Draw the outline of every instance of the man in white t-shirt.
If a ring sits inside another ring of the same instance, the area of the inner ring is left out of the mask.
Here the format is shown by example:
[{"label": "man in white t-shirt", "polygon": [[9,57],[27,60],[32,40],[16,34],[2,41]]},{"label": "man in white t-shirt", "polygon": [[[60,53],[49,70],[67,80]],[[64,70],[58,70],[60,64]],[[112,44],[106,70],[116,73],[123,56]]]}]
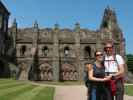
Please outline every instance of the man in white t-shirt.
[{"label": "man in white t-shirt", "polygon": [[[116,79],[116,87],[115,100],[123,100],[124,90],[123,80],[124,72],[124,62],[123,58],[119,55],[114,53],[114,47],[112,43],[111,42],[107,42],[105,45],[104,52],[105,50],[105,59],[104,63],[105,67],[105,71],[107,75],[112,75],[112,77],[115,81]],[[112,100],[114,99],[113,97]]]}]

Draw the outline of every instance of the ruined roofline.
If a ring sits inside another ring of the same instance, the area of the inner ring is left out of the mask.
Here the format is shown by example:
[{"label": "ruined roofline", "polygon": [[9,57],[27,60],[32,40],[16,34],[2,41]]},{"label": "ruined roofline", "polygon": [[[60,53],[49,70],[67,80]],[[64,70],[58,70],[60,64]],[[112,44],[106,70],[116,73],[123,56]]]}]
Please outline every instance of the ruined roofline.
[{"label": "ruined roofline", "polygon": [[[99,32],[101,30],[91,30],[87,28],[80,28],[80,31],[85,31],[95,33]],[[57,30],[62,31],[74,32],[77,31],[73,28],[74,29],[70,28],[60,28]],[[54,29],[55,28],[51,28],[45,27],[47,28],[39,28],[39,31],[53,31]],[[17,29],[22,31],[29,30],[33,30],[35,28],[31,27],[27,27],[23,28],[17,28]],[[11,30],[12,28],[13,27],[9,27],[8,30]]]},{"label": "ruined roofline", "polygon": [[8,14],[9,16],[10,14],[10,13],[1,1],[1,0],[0,1],[0,7],[1,5],[3,9],[4,7],[4,9]]}]

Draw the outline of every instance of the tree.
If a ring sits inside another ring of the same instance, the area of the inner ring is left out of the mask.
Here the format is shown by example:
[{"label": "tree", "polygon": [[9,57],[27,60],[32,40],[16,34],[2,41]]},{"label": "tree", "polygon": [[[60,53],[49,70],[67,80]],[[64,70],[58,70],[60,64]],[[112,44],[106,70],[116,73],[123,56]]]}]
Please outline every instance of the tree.
[{"label": "tree", "polygon": [[132,72],[133,74],[133,54],[128,54],[126,55],[127,57],[127,61],[128,71]]}]

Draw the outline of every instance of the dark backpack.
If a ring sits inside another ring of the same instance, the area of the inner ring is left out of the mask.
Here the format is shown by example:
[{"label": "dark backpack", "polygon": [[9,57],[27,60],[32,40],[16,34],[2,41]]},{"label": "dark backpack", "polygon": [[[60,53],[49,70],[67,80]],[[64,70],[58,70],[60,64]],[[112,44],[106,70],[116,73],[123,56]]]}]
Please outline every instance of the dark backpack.
[{"label": "dark backpack", "polygon": [[[90,87],[90,86],[91,80],[90,82],[88,75],[89,77],[88,72],[88,71],[87,67],[85,67],[84,74],[84,79],[85,85],[86,87]],[[95,67],[93,63],[92,66],[93,64],[93,70],[96,70],[96,65]],[[90,64],[90,63],[89,62],[89,64]]]},{"label": "dark backpack", "polygon": [[90,84],[88,76],[88,71],[84,71],[84,78],[85,86],[88,87],[89,87]]}]

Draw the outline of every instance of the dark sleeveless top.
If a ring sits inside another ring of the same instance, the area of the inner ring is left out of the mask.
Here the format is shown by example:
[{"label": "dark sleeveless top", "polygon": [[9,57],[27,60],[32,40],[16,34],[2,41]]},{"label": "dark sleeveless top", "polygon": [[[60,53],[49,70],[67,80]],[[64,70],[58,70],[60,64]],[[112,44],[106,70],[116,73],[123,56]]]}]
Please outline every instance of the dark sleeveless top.
[{"label": "dark sleeveless top", "polygon": [[[92,83],[90,85],[90,92],[91,94],[89,100],[93,100],[93,98],[97,98],[94,100],[108,100],[107,95],[106,87],[105,82],[92,81]],[[99,66],[98,68],[94,62],[93,67],[93,76],[97,78],[104,78],[105,76],[105,70],[104,66],[99,68]],[[96,90],[94,93],[93,90]]]},{"label": "dark sleeveless top", "polygon": [[[104,66],[99,68],[99,67],[96,66],[96,64],[93,64],[93,76],[97,78],[104,78],[105,76],[105,67]],[[102,84],[100,85],[104,84],[104,82],[100,82],[92,81],[92,85],[99,85]]]},{"label": "dark sleeveless top", "polygon": [[93,76],[97,78],[104,78],[105,76],[105,67],[104,66],[99,68],[99,67],[96,66],[96,64],[93,64]]}]

